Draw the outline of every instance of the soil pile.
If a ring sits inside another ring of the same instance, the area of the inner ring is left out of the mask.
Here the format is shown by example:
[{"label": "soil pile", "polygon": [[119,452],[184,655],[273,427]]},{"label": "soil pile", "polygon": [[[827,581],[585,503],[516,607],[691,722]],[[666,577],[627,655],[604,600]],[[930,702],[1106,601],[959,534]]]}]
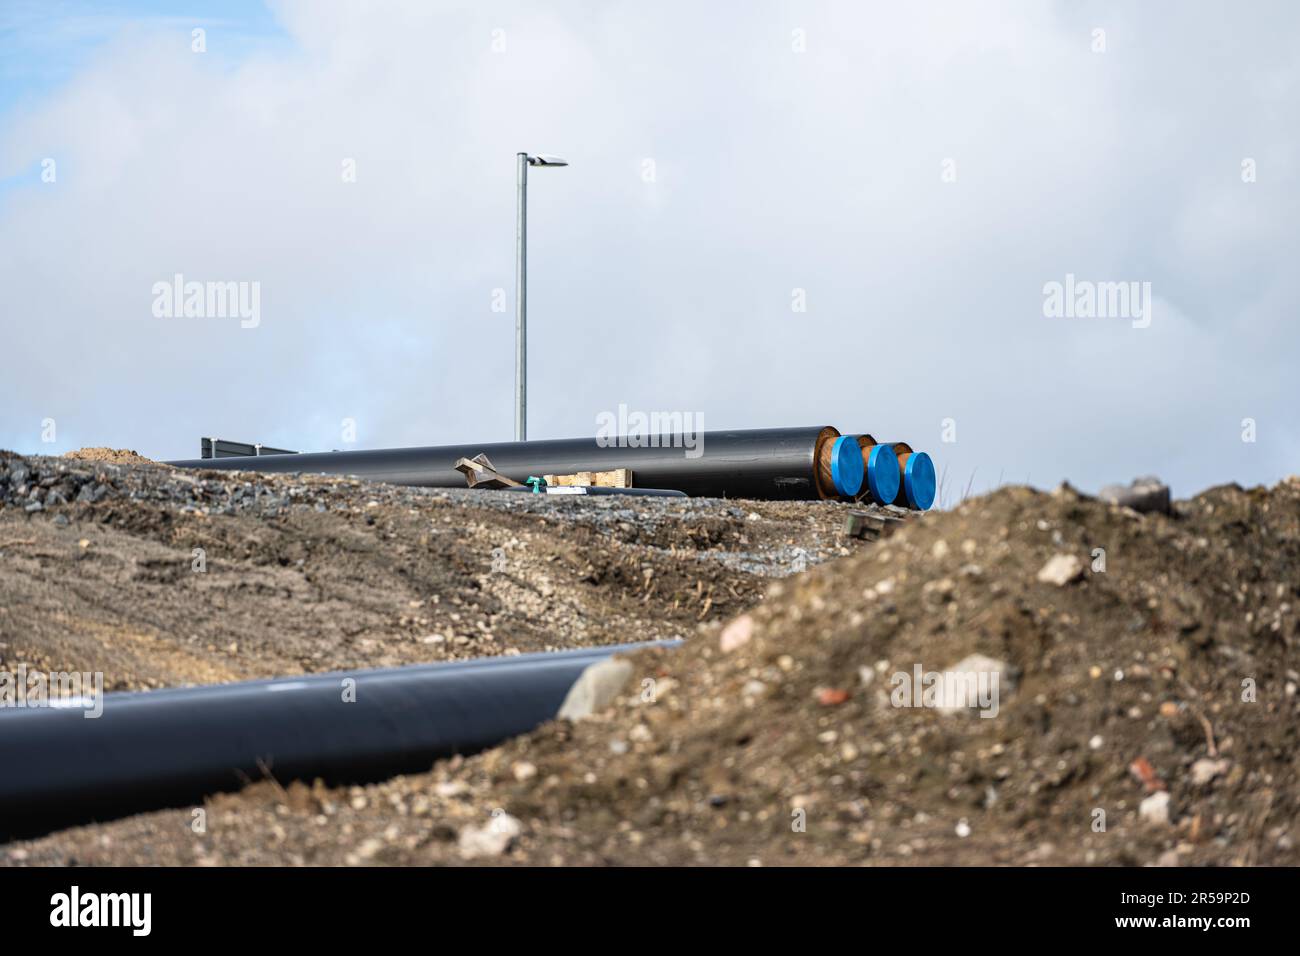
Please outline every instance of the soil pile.
[{"label": "soil pile", "polygon": [[161,466],[0,455],[0,669],[102,671],[109,690],[139,689],[689,636],[699,622],[723,619],[758,601],[768,580],[868,545],[841,532],[848,505],[606,497],[580,499],[484,491],[402,488],[328,477],[184,471]]},{"label": "soil pile", "polygon": [[[765,599],[726,620],[705,618],[680,649],[637,654],[623,694],[609,709],[577,722],[557,721],[493,750],[370,787],[336,788],[266,781],[206,803],[202,833],[190,808],[146,815],[0,848],[0,860],[22,863],[302,863],[1129,864],[1298,864],[1300,797],[1297,648],[1300,637],[1300,479],[1270,489],[1217,488],[1175,506],[1172,516],[1142,515],[1061,489],[1051,495],[1013,487],[907,524],[890,538],[768,585]],[[972,706],[931,707],[932,675],[981,674]],[[695,502],[702,514],[751,505]],[[672,604],[660,597],[644,613],[667,615]],[[515,527],[539,515],[512,514]],[[602,538],[593,551],[618,550]]]},{"label": "soil pile", "polygon": [[131,450],[102,447],[88,447],[66,453],[62,456],[67,459],[81,461],[99,461],[123,464],[153,463],[153,461]]}]

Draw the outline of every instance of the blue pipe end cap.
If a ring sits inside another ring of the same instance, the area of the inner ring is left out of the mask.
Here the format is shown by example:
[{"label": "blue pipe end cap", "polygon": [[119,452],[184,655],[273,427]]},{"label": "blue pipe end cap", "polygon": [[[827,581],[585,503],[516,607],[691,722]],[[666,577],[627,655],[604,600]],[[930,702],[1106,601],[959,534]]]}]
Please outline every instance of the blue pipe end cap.
[{"label": "blue pipe end cap", "polygon": [[929,509],[933,504],[936,491],[936,482],[934,466],[929,455],[923,452],[916,452],[909,456],[902,478],[903,490],[907,504],[912,508],[923,511]]},{"label": "blue pipe end cap", "polygon": [[897,497],[901,480],[899,463],[896,454],[889,445],[877,444],[871,448],[866,467],[866,480],[871,497],[874,502],[881,505],[892,504]]},{"label": "blue pipe end cap", "polygon": [[848,436],[841,436],[834,441],[831,454],[831,473],[834,486],[839,494],[848,497],[854,497],[861,489],[864,476],[864,469],[862,456],[856,437]]}]

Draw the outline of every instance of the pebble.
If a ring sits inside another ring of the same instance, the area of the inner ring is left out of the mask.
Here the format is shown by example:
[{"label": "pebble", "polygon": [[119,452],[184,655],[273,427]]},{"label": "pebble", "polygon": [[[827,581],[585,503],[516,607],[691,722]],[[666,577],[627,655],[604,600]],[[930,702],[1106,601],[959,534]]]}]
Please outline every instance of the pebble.
[{"label": "pebble", "polygon": [[467,827],[461,831],[458,837],[458,850],[463,859],[472,859],[500,856],[506,852],[522,832],[523,828],[519,820],[506,813],[497,813],[486,825],[479,827]]},{"label": "pebble", "polygon": [[729,653],[750,642],[753,636],[754,622],[750,614],[744,614],[731,621],[723,630],[719,639],[719,645],[722,652]]},{"label": "pebble", "polygon": [[1226,773],[1230,765],[1229,761],[1222,759],[1201,758],[1194,762],[1191,768],[1191,776],[1193,783],[1199,786],[1203,786],[1209,783],[1216,777]]},{"label": "pebble", "polygon": [[836,706],[844,703],[849,699],[850,695],[847,690],[836,688],[818,688],[815,692],[816,699],[821,706]]},{"label": "pebble", "polygon": [[[981,694],[986,694],[991,706],[997,707],[1001,694],[1014,689],[1014,679],[1006,662],[978,654],[972,654],[942,672],[935,684],[936,709],[949,713],[964,711],[971,708],[982,708],[986,705],[980,699]],[[946,687],[948,675],[953,675],[953,688]]]},{"label": "pebble", "polygon": [[618,696],[632,676],[634,668],[631,662],[620,658],[610,657],[588,666],[570,689],[557,715],[559,719],[574,721],[581,720],[607,708]]},{"label": "pebble", "polygon": [[1170,816],[1169,812],[1170,794],[1166,791],[1159,791],[1143,799],[1139,806],[1139,815],[1142,820],[1153,825],[1164,825],[1169,823]]},{"label": "pebble", "polygon": [[1083,575],[1084,565],[1080,558],[1073,554],[1059,553],[1053,557],[1041,568],[1036,577],[1038,581],[1062,587],[1071,583]]},{"label": "pebble", "polygon": [[1110,485],[1102,488],[1098,495],[1099,499],[1111,504],[1132,509],[1141,513],[1171,513],[1171,500],[1170,489],[1158,477],[1147,476],[1136,479],[1127,486],[1119,485]]},{"label": "pebble", "polygon": [[529,761],[521,761],[516,763],[512,767],[512,772],[515,779],[520,782],[524,782],[536,776],[538,772],[537,767]]}]

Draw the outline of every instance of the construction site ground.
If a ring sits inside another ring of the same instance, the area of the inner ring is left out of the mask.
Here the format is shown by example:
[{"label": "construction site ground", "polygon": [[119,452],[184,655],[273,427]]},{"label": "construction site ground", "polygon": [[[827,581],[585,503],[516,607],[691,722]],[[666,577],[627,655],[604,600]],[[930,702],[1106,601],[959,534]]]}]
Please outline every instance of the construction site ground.
[{"label": "construction site ground", "polygon": [[[24,458],[0,452],[0,670],[100,671],[109,690],[134,690],[680,637],[683,647],[639,653],[624,693],[609,709],[578,722],[556,721],[493,749],[370,786],[338,787],[270,779],[207,800],[198,830],[193,807],[149,813],[0,846],[0,864],[1291,864],[1299,863],[1300,478],[1264,490],[1222,486],[1175,504],[1173,515],[1143,515],[1060,488],[1053,494],[1011,487],[906,521],[882,538],[846,536],[844,519],[861,505],[617,497],[572,499],[506,492],[401,488],[334,478],[177,471],[125,453],[90,449],[82,457]],[[947,671],[976,653],[996,662],[1001,678],[996,712],[899,705],[900,675]]]}]

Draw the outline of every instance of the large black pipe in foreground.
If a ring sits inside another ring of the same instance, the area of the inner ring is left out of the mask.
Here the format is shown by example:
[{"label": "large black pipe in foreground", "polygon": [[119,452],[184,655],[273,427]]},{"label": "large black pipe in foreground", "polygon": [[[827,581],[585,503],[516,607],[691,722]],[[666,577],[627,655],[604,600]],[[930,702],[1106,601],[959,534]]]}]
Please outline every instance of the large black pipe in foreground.
[{"label": "large black pipe in foreground", "polygon": [[453,467],[458,460],[485,452],[498,472],[522,483],[530,476],[631,468],[635,487],[677,490],[692,496],[795,499],[815,499],[857,494],[857,486],[847,492],[832,468],[837,432],[833,427],[805,427],[703,432],[695,435],[631,436],[631,440],[647,443],[645,447],[627,447],[627,437],[567,439],[215,459],[180,460],[166,463],[187,468],[346,475],[403,485],[465,488],[466,478]]},{"label": "large black pipe in foreground", "polygon": [[614,653],[667,645],[659,642],[377,670],[364,670],[191,688],[105,695],[101,715],[94,719],[78,707],[0,709],[0,841],[148,810],[193,804],[212,794],[270,776],[283,783],[320,777],[331,783],[360,783],[428,769],[437,758],[476,752],[534,728],[555,716],[571,686],[587,666]]}]

